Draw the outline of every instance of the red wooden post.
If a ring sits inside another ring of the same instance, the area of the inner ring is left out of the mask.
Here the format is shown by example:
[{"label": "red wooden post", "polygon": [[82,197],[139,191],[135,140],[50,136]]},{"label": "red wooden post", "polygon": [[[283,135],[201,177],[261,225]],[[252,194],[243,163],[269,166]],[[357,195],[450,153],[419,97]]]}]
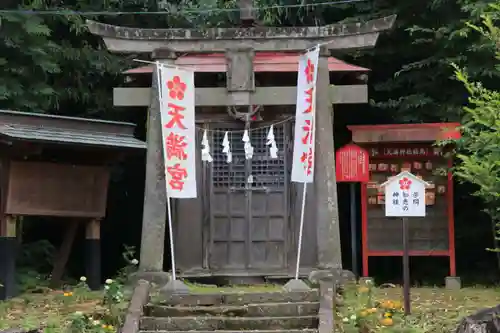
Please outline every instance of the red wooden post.
[{"label": "red wooden post", "polygon": [[369,268],[368,261],[369,259],[368,254],[367,237],[368,233],[367,220],[367,203],[368,199],[367,192],[367,184],[361,184],[361,193],[362,201],[361,205],[362,213],[362,246],[363,268],[363,276],[368,278],[369,274]]},{"label": "red wooden post", "polygon": [[[456,275],[456,267],[455,248],[454,213],[454,187],[452,174],[449,170],[447,174],[448,180],[448,195],[447,199],[448,203],[448,211],[449,237],[449,254],[450,272],[450,276],[455,277]],[[451,168],[453,163],[451,156],[448,161],[448,167]]]}]

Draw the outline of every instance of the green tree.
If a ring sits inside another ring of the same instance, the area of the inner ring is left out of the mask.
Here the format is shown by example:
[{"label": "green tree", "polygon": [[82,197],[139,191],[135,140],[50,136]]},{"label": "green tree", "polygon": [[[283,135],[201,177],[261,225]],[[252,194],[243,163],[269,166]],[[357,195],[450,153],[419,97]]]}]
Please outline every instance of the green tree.
[{"label": "green tree", "polygon": [[[457,156],[459,163],[455,170],[455,174],[462,179],[477,185],[477,190],[474,194],[484,200],[487,212],[496,225],[500,227],[500,94],[499,90],[486,88],[481,82],[470,80],[468,73],[454,64],[455,74],[458,81],[463,83],[469,94],[469,105],[463,107],[464,114],[463,121],[463,138],[458,142],[460,151]],[[469,23],[469,28],[480,33],[486,44],[495,45],[497,49],[496,56],[496,61],[500,60],[500,28],[495,24],[496,18],[500,12],[500,1],[490,7],[486,14],[482,15],[484,25],[480,26]],[[500,65],[494,69],[500,73]]]},{"label": "green tree", "polygon": [[56,15],[45,14],[37,15],[25,11],[51,8],[51,5],[41,1],[33,0],[22,5],[13,5],[12,8],[20,11],[11,13],[0,13],[0,108],[23,111],[75,115],[87,114],[112,108],[110,89],[110,84],[120,80],[119,75],[123,66],[123,60],[107,52],[98,39],[86,32],[84,18],[78,15],[72,15],[68,12]]},{"label": "green tree", "polygon": [[436,0],[395,2],[379,0],[372,2],[372,8],[363,10],[367,16],[379,16],[383,13],[393,12],[399,15],[393,33],[382,36],[376,48],[362,55],[357,61],[373,69],[370,79],[373,86],[371,107],[389,112],[394,122],[425,122],[458,121],[461,117],[462,107],[467,101],[466,92],[462,84],[454,80],[453,70],[449,66],[450,61],[467,67],[470,76],[489,84],[495,84],[500,74],[494,69],[491,53],[477,35],[470,33],[470,28],[463,23],[468,21],[478,25],[482,11],[492,0]]}]

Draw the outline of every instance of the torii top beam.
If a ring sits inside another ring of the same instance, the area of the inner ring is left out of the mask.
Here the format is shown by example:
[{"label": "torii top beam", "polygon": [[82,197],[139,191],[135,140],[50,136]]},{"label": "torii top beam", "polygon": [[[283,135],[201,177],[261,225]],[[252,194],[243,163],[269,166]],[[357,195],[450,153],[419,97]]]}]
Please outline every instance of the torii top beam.
[{"label": "torii top beam", "polygon": [[109,51],[120,53],[150,53],[157,49],[167,48],[175,52],[197,53],[204,52],[225,52],[228,48],[239,49],[237,48],[251,49],[256,52],[265,51],[301,51],[324,43],[331,50],[344,50],[374,47],[380,32],[392,29],[397,15],[392,15],[363,23],[334,24],[318,27],[267,27],[233,28],[185,29],[148,29],[134,28],[110,25],[88,20],[87,25],[91,33],[102,37]]}]

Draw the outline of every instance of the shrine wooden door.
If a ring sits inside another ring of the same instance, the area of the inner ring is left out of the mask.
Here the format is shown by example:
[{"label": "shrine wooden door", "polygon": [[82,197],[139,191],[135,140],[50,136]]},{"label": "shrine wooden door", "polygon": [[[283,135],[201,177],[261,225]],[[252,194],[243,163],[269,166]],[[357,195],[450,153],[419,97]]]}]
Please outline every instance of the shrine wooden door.
[{"label": "shrine wooden door", "polygon": [[[210,180],[210,208],[209,265],[212,270],[253,273],[279,271],[286,269],[289,250],[290,227],[289,200],[289,177],[291,165],[291,157],[289,149],[290,133],[290,124],[282,124],[274,128],[275,141],[279,150],[277,159],[270,158],[269,148],[266,144],[269,127],[259,124],[259,128],[251,129],[249,135],[254,151],[252,159],[245,159],[243,136],[243,124],[235,124],[231,126],[226,124],[212,128],[211,136],[212,158]],[[230,131],[228,135],[233,161],[229,164],[221,146],[226,131]]]}]

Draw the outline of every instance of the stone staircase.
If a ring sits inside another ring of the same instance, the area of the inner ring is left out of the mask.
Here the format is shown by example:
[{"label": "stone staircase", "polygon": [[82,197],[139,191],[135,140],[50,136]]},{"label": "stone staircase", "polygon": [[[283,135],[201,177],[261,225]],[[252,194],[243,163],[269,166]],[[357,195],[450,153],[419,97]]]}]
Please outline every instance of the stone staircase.
[{"label": "stone staircase", "polygon": [[228,293],[206,294],[173,295],[157,304],[149,303],[143,307],[142,316],[138,324],[138,330],[142,333],[175,332],[180,333],[189,331],[193,333],[217,332],[221,333],[240,332],[267,333],[318,333],[319,294],[317,289],[305,292],[273,292],[251,293]]}]

